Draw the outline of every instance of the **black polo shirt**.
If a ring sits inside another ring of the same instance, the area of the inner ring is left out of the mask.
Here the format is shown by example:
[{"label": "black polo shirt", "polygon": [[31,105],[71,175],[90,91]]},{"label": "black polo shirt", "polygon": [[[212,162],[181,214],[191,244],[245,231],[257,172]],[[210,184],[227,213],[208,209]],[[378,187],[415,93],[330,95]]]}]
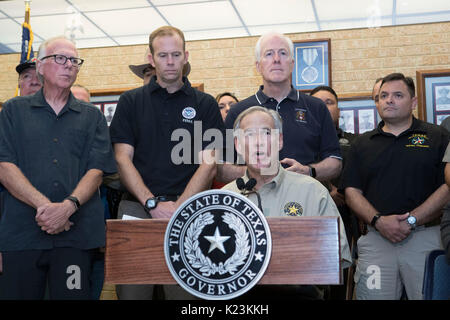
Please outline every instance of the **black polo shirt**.
[{"label": "black polo shirt", "polygon": [[283,123],[283,148],[280,152],[280,160],[287,157],[294,159],[304,165],[319,162],[328,157],[333,157],[341,159],[341,154],[335,128],[328,110],[324,103],[318,98],[306,95],[296,89],[292,88],[288,96],[278,103],[275,99],[267,96],[263,92],[263,86],[261,86],[258,92],[254,95],[238,103],[231,108],[225,121],[225,128],[232,129],[236,119],[241,112],[253,106],[262,106],[277,111],[281,116]]},{"label": "black polo shirt", "polygon": [[[114,117],[110,127],[111,138],[113,143],[125,143],[134,147],[133,163],[151,192],[156,195],[178,195],[182,194],[187,184],[199,166],[193,163],[193,156],[212,142],[202,138],[205,131],[211,128],[218,128],[223,135],[224,128],[218,105],[212,96],[192,88],[187,78],[183,78],[184,84],[182,88],[174,93],[170,94],[156,82],[156,76],[154,76],[148,85],[123,93],[120,97]],[[186,157],[185,151],[187,152],[190,160],[185,163],[175,163],[172,158],[172,149]],[[180,144],[183,139],[190,145],[191,150],[186,150],[180,153]],[[189,134],[180,139],[183,132]],[[172,141],[171,139],[173,132],[176,139]],[[174,132],[178,129],[186,129],[181,131]]]},{"label": "black polo shirt", "polygon": [[381,215],[402,214],[411,211],[420,205],[435,191],[444,183],[444,170],[445,164],[442,160],[449,141],[449,134],[441,127],[413,118],[413,122],[410,128],[396,137],[392,134],[382,131],[385,122],[381,121],[377,128],[356,138],[351,147],[344,170],[342,184],[342,188],[353,187],[362,190],[364,196],[376,209]]},{"label": "black polo shirt", "polygon": [[[75,99],[71,93],[67,103],[57,116],[45,99],[41,90],[34,95],[14,98],[6,102],[0,115],[0,161],[13,163],[18,167],[33,186],[53,202],[60,202],[70,195],[86,172],[91,169],[99,169],[106,173],[117,172],[107,126],[103,113],[92,105]],[[99,193],[95,193],[90,200],[68,219],[74,223],[70,230],[54,235],[50,235],[40,229],[35,220],[36,210],[6,192],[4,198],[3,211],[0,216],[0,251],[9,251],[39,249],[50,249],[54,247],[73,247],[81,249],[87,249],[105,246],[104,210]]]}]

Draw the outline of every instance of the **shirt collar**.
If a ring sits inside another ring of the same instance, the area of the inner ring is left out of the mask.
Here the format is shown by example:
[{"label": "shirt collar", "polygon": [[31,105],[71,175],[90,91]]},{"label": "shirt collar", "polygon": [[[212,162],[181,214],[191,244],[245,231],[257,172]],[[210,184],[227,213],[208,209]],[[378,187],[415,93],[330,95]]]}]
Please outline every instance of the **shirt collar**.
[{"label": "shirt collar", "polygon": [[[157,90],[165,90],[167,93],[167,90],[166,90],[159,85],[156,80],[157,78],[155,74],[151,79],[148,85],[148,87],[151,93],[152,93]],[[191,85],[187,77],[184,76],[182,77],[183,85],[177,92],[180,91],[184,92],[186,95],[190,95],[191,93]]]},{"label": "shirt collar", "polygon": [[[410,127],[399,135],[400,136],[401,136],[410,132],[425,133],[426,131],[422,126],[422,125],[421,121],[412,116],[412,123]],[[380,135],[389,136],[394,136],[390,133],[386,132],[382,130],[382,128],[385,124],[383,120],[381,120],[376,129],[372,130],[369,135],[370,139],[376,136]]]},{"label": "shirt collar", "polygon": [[[77,101],[71,92],[70,92],[68,100],[63,108],[60,113],[61,115],[68,108],[72,110],[77,112],[81,112],[82,109],[81,104],[83,102]],[[47,102],[44,96],[43,92],[43,88],[42,88],[32,96],[32,104],[30,104],[34,107],[47,107],[51,108],[49,104]]]},{"label": "shirt collar", "polygon": [[[263,89],[264,89],[264,85],[261,85],[258,92],[255,94],[256,98],[261,105],[262,105],[268,102],[273,97],[270,97],[264,94]],[[289,93],[286,98],[287,98],[293,101],[298,101],[299,97],[299,91],[294,88],[293,88],[291,84],[291,89]]]},{"label": "shirt collar", "polygon": [[[284,178],[285,174],[285,170],[281,165],[279,162],[279,167],[277,175],[269,182],[263,185],[263,187],[266,186],[270,186],[271,189],[278,187],[282,182]],[[248,170],[247,169],[245,175],[243,178],[243,179],[246,184],[250,178],[248,174]]]}]

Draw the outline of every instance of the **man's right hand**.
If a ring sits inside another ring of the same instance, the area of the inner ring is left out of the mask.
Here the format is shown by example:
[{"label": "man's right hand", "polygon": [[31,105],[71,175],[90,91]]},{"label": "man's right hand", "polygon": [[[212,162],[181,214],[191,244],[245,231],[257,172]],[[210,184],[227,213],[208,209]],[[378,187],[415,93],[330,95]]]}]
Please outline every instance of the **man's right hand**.
[{"label": "man's right hand", "polygon": [[410,213],[406,213],[401,215],[397,215],[381,216],[377,221],[375,225],[377,230],[379,231],[381,235],[390,241],[394,243],[400,242],[408,237],[411,232],[411,228],[406,221]]},{"label": "man's right hand", "polygon": [[177,207],[174,201],[160,201],[154,209],[150,210],[150,215],[154,218],[169,218],[169,220],[175,211],[176,211]]}]

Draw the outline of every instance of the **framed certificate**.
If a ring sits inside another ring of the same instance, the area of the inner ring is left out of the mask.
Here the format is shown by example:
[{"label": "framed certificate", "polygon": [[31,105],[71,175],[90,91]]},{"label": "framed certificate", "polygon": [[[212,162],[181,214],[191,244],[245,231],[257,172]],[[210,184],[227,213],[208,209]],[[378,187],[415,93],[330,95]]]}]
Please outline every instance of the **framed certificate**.
[{"label": "framed certificate", "polygon": [[299,41],[294,41],[294,61],[295,63],[292,75],[292,83],[295,88],[304,92],[308,92],[320,85],[324,85],[331,86],[331,60],[330,39],[317,39],[319,40]]}]

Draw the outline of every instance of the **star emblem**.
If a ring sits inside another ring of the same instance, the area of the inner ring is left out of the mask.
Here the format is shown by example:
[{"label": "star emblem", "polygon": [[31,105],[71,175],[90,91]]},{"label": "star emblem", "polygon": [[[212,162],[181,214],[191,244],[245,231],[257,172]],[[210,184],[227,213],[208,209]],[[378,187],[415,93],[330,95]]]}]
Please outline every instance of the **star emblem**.
[{"label": "star emblem", "polygon": [[205,236],[203,237],[211,243],[208,253],[209,253],[215,249],[217,248],[218,249],[224,253],[226,253],[223,243],[229,239],[231,237],[229,236],[221,236],[219,231],[218,227],[216,227],[215,232],[213,236]]},{"label": "star emblem", "polygon": [[291,215],[297,215],[298,209],[299,208],[296,208],[293,204],[292,206],[288,208],[290,216]]},{"label": "star emblem", "polygon": [[255,257],[255,261],[261,261],[262,263],[264,255],[259,251],[254,255]]},{"label": "star emblem", "polygon": [[175,252],[171,257],[173,261],[173,262],[178,261],[179,261],[180,255]]},{"label": "star emblem", "polygon": [[284,207],[284,213],[289,216],[301,216],[303,212],[302,206],[299,203],[295,202],[288,202]]}]

